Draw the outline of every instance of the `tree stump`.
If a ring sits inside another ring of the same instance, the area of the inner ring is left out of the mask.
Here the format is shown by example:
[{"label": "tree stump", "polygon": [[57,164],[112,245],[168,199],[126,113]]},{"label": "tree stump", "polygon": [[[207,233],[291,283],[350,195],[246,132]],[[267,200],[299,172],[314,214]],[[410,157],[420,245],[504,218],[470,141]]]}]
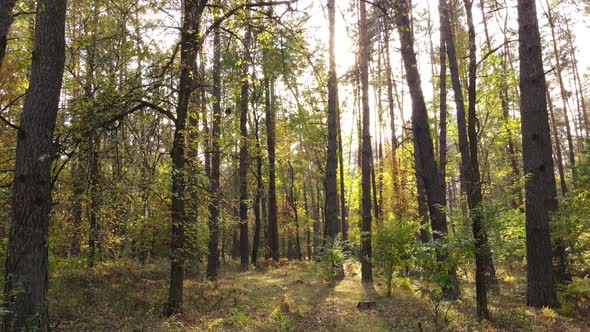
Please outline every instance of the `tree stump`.
[{"label": "tree stump", "polygon": [[376,301],[372,300],[361,300],[357,302],[357,309],[362,310],[367,310],[376,308]]}]

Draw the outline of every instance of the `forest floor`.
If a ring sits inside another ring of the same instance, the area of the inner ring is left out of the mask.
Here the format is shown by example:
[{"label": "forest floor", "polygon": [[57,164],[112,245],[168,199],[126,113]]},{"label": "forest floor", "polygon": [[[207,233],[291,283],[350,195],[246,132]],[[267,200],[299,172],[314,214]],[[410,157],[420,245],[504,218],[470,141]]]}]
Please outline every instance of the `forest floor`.
[{"label": "forest floor", "polygon": [[[511,277],[501,272],[501,293],[490,297],[490,306],[493,322],[478,323],[474,317],[474,285],[468,274],[462,276],[463,301],[452,302],[434,302],[421,293],[423,283],[405,278],[396,279],[391,298],[386,297],[383,278],[379,275],[371,286],[361,284],[357,263],[345,263],[346,278],[335,281],[325,280],[320,263],[310,262],[289,262],[280,267],[238,272],[233,264],[228,264],[217,282],[204,281],[197,272],[187,272],[185,284],[184,313],[167,319],[161,315],[167,295],[168,266],[165,261],[144,264],[128,261],[103,262],[91,269],[84,267],[81,261],[64,260],[53,264],[51,271],[50,294],[50,310],[52,331],[369,331],[590,331],[590,320],[566,318],[549,309],[536,310],[524,306],[525,286],[524,279]],[[358,310],[355,305],[362,299],[376,300],[376,308],[368,310]]]}]

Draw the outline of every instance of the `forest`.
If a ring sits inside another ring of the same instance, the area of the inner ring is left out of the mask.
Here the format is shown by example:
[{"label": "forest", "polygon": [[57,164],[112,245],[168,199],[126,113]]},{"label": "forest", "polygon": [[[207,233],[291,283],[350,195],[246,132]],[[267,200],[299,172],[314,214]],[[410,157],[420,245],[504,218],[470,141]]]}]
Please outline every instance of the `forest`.
[{"label": "forest", "polygon": [[590,331],[590,113],[589,109],[590,0],[0,0],[0,275],[0,331]]}]

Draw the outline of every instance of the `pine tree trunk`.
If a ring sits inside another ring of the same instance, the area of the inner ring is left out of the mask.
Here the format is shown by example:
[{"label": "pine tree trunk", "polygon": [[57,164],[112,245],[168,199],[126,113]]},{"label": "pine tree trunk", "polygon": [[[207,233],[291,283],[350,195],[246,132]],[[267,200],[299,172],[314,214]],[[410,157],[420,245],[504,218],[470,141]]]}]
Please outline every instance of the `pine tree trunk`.
[{"label": "pine tree trunk", "polygon": [[220,166],[221,154],[220,150],[221,118],[221,78],[220,74],[221,44],[221,36],[220,29],[216,28],[214,32],[213,41],[213,115],[211,145],[211,171],[209,191],[210,199],[208,207],[209,213],[209,231],[208,250],[207,273],[207,278],[214,280],[217,278],[219,266],[219,225],[220,203],[219,193],[220,183]]},{"label": "pine tree trunk", "polygon": [[256,149],[256,190],[253,208],[255,217],[255,224],[251,260],[252,264],[256,266],[260,241],[261,221],[261,215],[260,206],[263,193],[262,164],[262,150],[260,142],[259,133],[259,120],[257,116],[255,118],[255,127]]},{"label": "pine tree trunk", "polygon": [[0,68],[1,68],[6,52],[7,45],[8,39],[8,34],[11,26],[13,22],[13,14],[12,12],[17,0],[0,0]]},{"label": "pine tree trunk", "polygon": [[482,193],[481,188],[481,178],[479,166],[478,151],[478,135],[476,125],[476,77],[477,73],[476,48],[475,31],[472,13],[472,0],[464,0],[466,10],[468,27],[469,43],[468,96],[467,133],[469,140],[469,152],[471,172],[471,203],[470,210],[472,221],[472,230],[475,242],[476,274],[476,312],[479,319],[490,319],[487,303],[487,287],[499,289],[487,236],[487,231],[483,223],[483,218],[481,210]]},{"label": "pine tree trunk", "polygon": [[521,110],[521,119],[524,173],[528,176],[525,184],[526,200],[526,237],[527,259],[527,302],[529,306],[540,307],[546,306],[554,308],[558,306],[553,280],[551,244],[550,235],[550,213],[557,210],[556,189],[549,127],[545,94],[546,90],[546,85],[542,59],[542,52],[535,0],[518,0],[519,43]]},{"label": "pine tree trunk", "polygon": [[185,132],[189,100],[193,89],[192,70],[200,44],[196,31],[199,31],[200,20],[207,1],[203,0],[184,0],[183,23],[180,42],[181,54],[180,64],[181,66],[178,90],[178,101],[176,107],[176,117],[171,154],[172,164],[172,196],[171,200],[172,212],[171,239],[170,244],[171,252],[170,256],[171,260],[170,283],[168,298],[165,312],[168,316],[181,311],[183,296],[184,266],[186,258],[184,247],[185,235],[184,231],[186,222],[185,199],[186,184],[185,175],[185,148],[186,144]]},{"label": "pine tree trunk", "polygon": [[53,136],[57,116],[65,59],[65,24],[66,0],[54,0],[52,1],[39,1],[37,6],[33,53],[29,85],[20,119],[20,127],[17,139],[15,172],[12,193],[12,221],[10,229],[5,266],[4,301],[3,305],[6,313],[2,318],[2,331],[22,331],[26,330],[49,331],[47,292],[48,270],[48,224],[52,204],[51,185],[51,164],[56,157]]},{"label": "pine tree trunk", "polygon": [[335,39],[334,35],[335,25],[335,0],[328,0],[329,27],[330,35],[329,58],[328,100],[328,121],[327,125],[328,129],[327,164],[326,165],[326,211],[327,235],[332,242],[338,233],[338,204],[337,181],[337,173],[338,159],[337,161],[338,133],[337,94],[338,92],[334,49]]},{"label": "pine tree trunk", "polygon": [[362,189],[361,214],[361,270],[362,280],[366,282],[373,280],[372,269],[372,263],[371,226],[372,221],[371,210],[371,170],[372,158],[370,128],[370,114],[369,95],[368,91],[369,87],[369,75],[368,71],[369,51],[369,41],[367,29],[366,7],[364,1],[360,1],[359,39],[360,55],[360,73],[361,89],[362,111],[362,132],[361,149],[362,153],[361,164],[361,185]]},{"label": "pine tree trunk", "polygon": [[274,261],[279,261],[279,243],[278,228],[277,213],[276,190],[275,154],[275,112],[272,101],[274,96],[272,84],[269,77],[265,77],[265,99],[266,117],[267,139],[267,143],[269,163],[269,186],[268,209],[268,237],[270,256]]},{"label": "pine tree trunk", "polygon": [[555,23],[552,14],[551,7],[548,0],[546,0],[547,8],[547,15],[550,27],[554,57],[556,68],[556,75],[558,79],[563,110],[564,120],[566,131],[566,135],[568,146],[568,156],[573,178],[576,179],[575,153],[569,119],[567,101],[567,93],[564,86],[561,62],[559,57],[560,53],[557,44],[557,40],[555,32]]},{"label": "pine tree trunk", "polygon": [[[434,241],[447,236],[446,212],[439,207],[444,205],[441,182],[434,156],[433,145],[428,122],[428,113],[421,86],[414,44],[413,32],[410,27],[409,12],[410,8],[407,0],[401,0],[394,5],[396,22],[400,38],[402,57],[406,74],[406,78],[409,88],[412,101],[412,127],[414,146],[414,155],[417,175],[422,177],[425,187]],[[449,272],[450,284],[443,290],[447,298],[457,298],[461,295],[455,270],[451,268]],[[438,253],[437,258],[440,262],[445,259],[444,255]]]},{"label": "pine tree trunk", "polygon": [[568,191],[567,185],[565,181],[565,176],[563,164],[561,145],[555,121],[552,98],[549,90],[547,89],[546,93],[548,105],[549,113],[550,117],[549,118],[551,129],[552,131],[555,151],[555,155],[557,163],[558,172],[560,179],[560,184],[562,196],[566,195]]},{"label": "pine tree trunk", "polygon": [[239,165],[239,207],[240,229],[240,248],[241,270],[247,270],[249,261],[248,215],[248,200],[249,200],[247,183],[248,163],[248,132],[247,127],[249,95],[249,65],[250,59],[249,52],[249,47],[251,36],[250,28],[247,26],[244,38],[244,52],[242,64],[241,88],[240,123],[240,142]]}]

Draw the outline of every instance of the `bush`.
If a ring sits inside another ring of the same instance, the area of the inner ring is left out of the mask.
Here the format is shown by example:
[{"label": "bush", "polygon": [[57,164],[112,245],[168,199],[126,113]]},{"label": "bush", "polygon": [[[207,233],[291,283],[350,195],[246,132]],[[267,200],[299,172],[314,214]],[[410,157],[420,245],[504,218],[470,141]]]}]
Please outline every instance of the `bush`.
[{"label": "bush", "polygon": [[590,278],[578,278],[574,277],[570,283],[560,287],[560,290],[558,294],[561,306],[558,313],[568,316],[588,319],[590,316]]},{"label": "bush", "polygon": [[394,273],[403,271],[409,268],[413,260],[412,251],[416,244],[416,234],[419,228],[419,223],[414,221],[402,221],[397,223],[391,222],[385,222],[379,225],[375,238],[376,243],[375,262],[377,266],[383,271],[386,277],[387,289],[387,296],[391,296],[391,289]]},{"label": "bush", "polygon": [[344,277],[344,272],[343,265],[345,258],[343,247],[343,242],[340,237],[339,233],[334,241],[327,239],[323,247],[321,259],[321,262],[324,267],[323,272],[324,276],[328,279],[335,279]]}]

